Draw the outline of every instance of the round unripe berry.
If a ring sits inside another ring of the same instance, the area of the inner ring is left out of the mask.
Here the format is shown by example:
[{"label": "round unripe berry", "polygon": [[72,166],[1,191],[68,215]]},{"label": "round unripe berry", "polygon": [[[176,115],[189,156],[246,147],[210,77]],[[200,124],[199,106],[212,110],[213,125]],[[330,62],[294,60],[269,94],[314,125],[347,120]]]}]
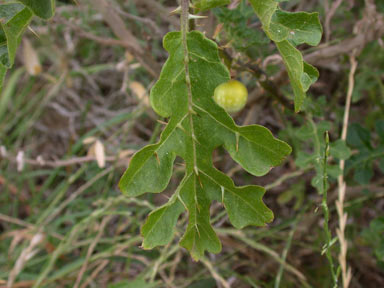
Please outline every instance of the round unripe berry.
[{"label": "round unripe berry", "polygon": [[223,83],[216,87],[214,94],[214,98],[215,102],[225,110],[230,113],[238,112],[244,107],[247,101],[248,96],[248,92],[245,86],[240,82],[236,80],[230,80],[230,81]]}]

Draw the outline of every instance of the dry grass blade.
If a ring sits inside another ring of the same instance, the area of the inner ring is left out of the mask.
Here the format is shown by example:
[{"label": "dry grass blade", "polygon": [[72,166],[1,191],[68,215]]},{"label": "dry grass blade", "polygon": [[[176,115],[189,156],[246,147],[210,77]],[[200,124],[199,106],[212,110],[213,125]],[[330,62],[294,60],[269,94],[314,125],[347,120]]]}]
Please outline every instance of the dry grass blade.
[{"label": "dry grass blade", "polygon": [[44,237],[42,233],[38,232],[32,238],[28,246],[22,251],[15,264],[9,275],[9,276],[7,284],[7,288],[12,288],[13,284],[16,279],[17,275],[21,272],[26,263],[38,252],[38,251],[39,250],[34,248],[39,245],[44,239]]}]

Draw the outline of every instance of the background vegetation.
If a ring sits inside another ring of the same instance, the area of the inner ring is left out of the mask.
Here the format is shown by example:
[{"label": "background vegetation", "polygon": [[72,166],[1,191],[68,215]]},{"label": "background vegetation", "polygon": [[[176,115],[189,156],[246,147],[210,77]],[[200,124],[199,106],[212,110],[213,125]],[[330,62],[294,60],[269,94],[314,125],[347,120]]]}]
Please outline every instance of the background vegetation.
[{"label": "background vegetation", "polygon": [[[208,18],[196,20],[195,27],[219,44],[223,60],[231,65],[231,75],[245,83],[250,93],[246,108],[233,116],[237,124],[262,124],[293,147],[293,152],[283,165],[273,169],[267,176],[253,177],[236,164],[224,150],[218,149],[213,154],[215,166],[233,178],[237,185],[258,184],[268,188],[263,200],[275,213],[275,221],[266,227],[249,227],[239,231],[229,226],[226,214],[217,202],[211,208],[212,222],[224,246],[219,255],[208,254],[199,262],[194,262],[186,251],[178,246],[177,239],[167,246],[148,251],[141,249],[140,227],[149,211],[167,201],[181,180],[184,167],[178,164],[166,193],[130,198],[124,197],[118,189],[117,184],[133,153],[145,145],[156,142],[163,127],[162,121],[148,105],[148,94],[168,56],[162,45],[162,38],[167,32],[179,29],[179,17],[168,14],[177,7],[176,1],[132,0],[79,0],[58,2],[55,16],[47,22],[35,18],[26,32],[13,69],[9,72],[0,97],[0,287],[203,287],[332,287],[332,276],[326,254],[339,267],[338,254],[347,246],[347,265],[352,271],[351,287],[384,287],[384,38],[384,2],[380,0],[325,1],[321,0],[281,2],[286,11],[319,11],[324,30],[322,43],[317,47],[299,46],[306,60],[320,70],[320,80],[310,88],[302,113],[294,113],[292,92],[281,58],[261,29],[261,25],[248,3],[235,0],[226,7],[215,8],[204,14]],[[323,180],[327,176],[330,240],[324,227]],[[340,199],[348,216],[344,231],[340,234]],[[326,174],[323,166],[326,151],[325,131],[329,131],[330,149]],[[184,215],[178,222],[177,236],[184,231],[187,219]],[[340,174],[347,185],[344,200],[340,196]],[[344,122],[345,111],[349,111],[349,122]],[[346,103],[349,95],[351,100],[350,109]],[[343,142],[343,130],[349,129]]]}]

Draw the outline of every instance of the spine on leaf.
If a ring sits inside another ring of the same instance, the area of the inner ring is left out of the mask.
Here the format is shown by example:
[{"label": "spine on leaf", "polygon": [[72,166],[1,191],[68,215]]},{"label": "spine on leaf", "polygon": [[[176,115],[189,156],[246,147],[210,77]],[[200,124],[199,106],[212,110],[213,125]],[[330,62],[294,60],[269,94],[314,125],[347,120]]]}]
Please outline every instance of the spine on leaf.
[{"label": "spine on leaf", "polygon": [[305,43],[312,46],[316,46],[320,43],[322,35],[322,27],[319,20],[318,13],[314,13],[298,12],[292,13],[280,10],[278,4],[278,0],[249,0],[255,12],[259,19],[266,34],[276,45],[283,59],[290,80],[294,95],[295,112],[299,112],[303,104],[307,91],[312,84],[317,81],[319,74],[316,68],[305,62],[301,53],[295,46]]}]

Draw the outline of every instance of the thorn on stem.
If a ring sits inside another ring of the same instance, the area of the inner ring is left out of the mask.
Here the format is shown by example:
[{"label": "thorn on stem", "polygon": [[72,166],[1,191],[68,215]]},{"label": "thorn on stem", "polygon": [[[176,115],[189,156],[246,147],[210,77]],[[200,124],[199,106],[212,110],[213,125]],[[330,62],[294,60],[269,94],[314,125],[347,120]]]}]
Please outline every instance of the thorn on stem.
[{"label": "thorn on stem", "polygon": [[167,125],[168,123],[164,121],[158,119],[157,122],[163,125]]},{"label": "thorn on stem", "polygon": [[170,12],[169,15],[172,16],[179,14],[181,14],[181,10],[182,12],[181,6],[178,6],[178,7]]},{"label": "thorn on stem", "polygon": [[189,14],[188,17],[190,20],[193,19],[199,19],[208,18],[208,16],[198,15]]}]

